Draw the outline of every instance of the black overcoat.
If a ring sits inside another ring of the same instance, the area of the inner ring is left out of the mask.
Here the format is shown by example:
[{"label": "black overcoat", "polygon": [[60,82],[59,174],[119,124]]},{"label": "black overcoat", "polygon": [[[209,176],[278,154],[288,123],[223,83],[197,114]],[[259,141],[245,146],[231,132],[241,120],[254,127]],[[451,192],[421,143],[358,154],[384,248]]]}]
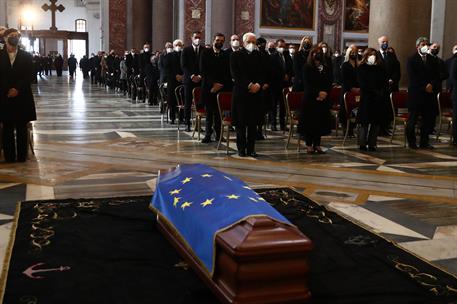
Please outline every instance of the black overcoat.
[{"label": "black overcoat", "polygon": [[255,50],[251,54],[245,49],[232,53],[230,60],[230,67],[232,79],[234,79],[234,84],[232,100],[232,114],[233,124],[236,126],[246,126],[259,125],[263,118],[264,113],[262,110],[263,95],[262,90],[254,94],[249,92],[248,87],[250,83],[257,83],[262,86],[265,82],[265,70],[260,52]]},{"label": "black overcoat", "polygon": [[[0,51],[0,121],[5,122],[27,122],[36,120],[36,113],[34,100],[31,88],[31,84],[35,78],[32,60],[32,56],[23,50],[19,50],[13,65],[11,67],[9,56],[5,47],[4,51]],[[19,94],[13,98],[7,98],[8,91],[12,88],[17,89]]]}]

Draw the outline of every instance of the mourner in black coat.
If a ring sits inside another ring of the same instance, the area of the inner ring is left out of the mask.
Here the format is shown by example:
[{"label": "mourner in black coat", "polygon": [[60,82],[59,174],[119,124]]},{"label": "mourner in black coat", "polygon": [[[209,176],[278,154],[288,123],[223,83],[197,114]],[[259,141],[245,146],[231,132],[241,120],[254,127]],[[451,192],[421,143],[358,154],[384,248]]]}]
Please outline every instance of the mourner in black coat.
[{"label": "mourner in black coat", "polygon": [[[0,53],[0,121],[3,125],[3,148],[6,161],[11,162],[17,161],[22,162],[26,161],[27,155],[27,126],[28,122],[36,120],[35,104],[31,88],[31,84],[35,76],[32,61],[32,56],[17,47],[18,46],[20,34],[14,29],[8,29],[5,33],[6,46]],[[16,132],[16,137],[13,133]]]},{"label": "mourner in black coat", "polygon": [[[268,53],[266,49],[267,41],[262,37],[257,38],[257,46],[262,58],[262,65],[264,72],[264,83],[261,90],[262,94],[262,104],[258,110],[262,118],[257,127],[257,131],[256,140],[264,140],[263,127],[266,122],[265,118],[268,113],[272,111],[274,105],[271,84],[273,77],[274,72],[272,64],[272,56]],[[272,131],[276,131],[276,128],[272,127]]]},{"label": "mourner in black coat", "polygon": [[193,89],[198,86],[201,86],[201,74],[199,64],[200,66],[200,57],[205,47],[200,44],[201,36],[201,32],[194,32],[192,35],[192,45],[184,48],[181,55],[181,67],[184,74],[183,82],[184,86],[185,112],[185,123],[187,124],[186,131],[190,131],[190,127],[192,99],[193,98],[192,93]]},{"label": "mourner in black coat", "polygon": [[415,127],[417,121],[420,115],[422,118],[420,140],[420,148],[433,148],[429,143],[429,136],[432,132],[434,127],[435,118],[437,114],[437,107],[436,96],[434,92],[433,84],[439,79],[439,67],[436,60],[432,56],[427,54],[428,48],[427,46],[428,42],[427,38],[422,37],[417,40],[417,52],[409,58],[407,62],[407,70],[409,79],[408,92],[409,97],[408,104],[409,116],[406,130],[409,147],[413,149],[417,148],[416,144]]},{"label": "mourner in black coat", "polygon": [[450,70],[449,74],[450,74],[449,78],[453,88],[452,92],[453,112],[453,142],[454,146],[457,146],[457,93],[457,58],[454,58],[451,64]]},{"label": "mourner in black coat", "polygon": [[63,58],[59,53],[54,60],[54,64],[56,71],[57,76],[62,76],[62,74],[63,66],[64,62]]},{"label": "mourner in black coat", "polygon": [[324,153],[321,148],[321,136],[328,135],[331,131],[331,119],[330,112],[331,102],[326,98],[332,87],[332,73],[329,67],[324,64],[324,56],[321,48],[317,47],[310,52],[307,63],[303,69],[303,77],[304,97],[299,118],[299,133],[305,139],[308,153]]},{"label": "mourner in black coat", "polygon": [[293,71],[293,64],[292,59],[289,54],[285,50],[286,45],[284,39],[279,39],[276,41],[277,47],[277,51],[271,57],[272,67],[271,92],[272,90],[273,104],[272,110],[270,113],[270,119],[272,130],[276,129],[278,110],[279,106],[279,121],[281,130],[285,130],[285,119],[286,115],[285,110],[285,105],[283,95],[283,89],[291,86],[291,83]]},{"label": "mourner in black coat", "polygon": [[265,73],[262,64],[262,58],[260,53],[256,48],[256,36],[251,33],[246,33],[243,38],[243,43],[245,48],[237,52],[232,53],[230,60],[230,67],[232,79],[234,79],[234,83],[232,105],[232,115],[233,123],[236,127],[238,152],[240,156],[256,156],[255,150],[256,128],[261,122],[263,118],[263,114],[259,109],[262,105],[262,89],[265,79]]},{"label": "mourner in black coat", "polygon": [[452,92],[453,90],[452,76],[451,73],[452,64],[457,57],[457,45],[453,47],[453,54],[450,58],[446,59],[445,63],[447,70],[449,74],[449,77],[446,83],[447,89],[447,90]]},{"label": "mourner in black coat", "polygon": [[374,49],[370,48],[365,51],[364,56],[357,71],[359,80],[361,97],[359,107],[357,114],[357,122],[361,124],[361,128],[359,134],[359,144],[361,150],[367,150],[367,144],[370,151],[376,151],[377,139],[380,127],[386,120],[387,112],[389,103],[388,100],[388,76],[386,72],[386,67],[383,63],[380,54]]},{"label": "mourner in black coat", "polygon": [[[177,103],[175,92],[176,87],[182,84],[183,73],[181,67],[180,60],[181,54],[182,42],[175,42],[175,49],[166,48],[169,49],[162,54],[160,60],[161,60],[162,70],[164,73],[166,78],[164,80],[167,84],[167,100],[169,108],[171,124],[175,124]],[[180,113],[181,116],[184,113]],[[182,120],[182,117],[179,118]]]},{"label": "mourner in black coat", "polygon": [[[344,101],[344,94],[348,92],[352,92],[356,93],[359,92],[360,88],[358,81],[357,74],[358,63],[357,54],[357,48],[355,45],[351,45],[347,50],[345,56],[345,60],[341,67],[342,85],[340,100],[340,109],[339,113],[340,121],[345,129],[347,124],[346,115],[346,111]],[[351,135],[353,135],[353,126],[350,126],[349,133]]]},{"label": "mourner in black coat", "polygon": [[226,39],[223,34],[217,33],[214,37],[212,47],[211,49],[206,49],[201,56],[200,68],[202,79],[201,103],[205,106],[206,112],[206,121],[205,136],[202,141],[202,143],[210,143],[213,128],[216,135],[216,140],[219,140],[221,133],[221,125],[220,116],[217,103],[217,94],[220,92],[227,91],[230,87],[231,80],[230,69],[230,60],[225,51],[221,50]]},{"label": "mourner in black coat", "polygon": [[312,42],[311,37],[305,36],[302,40],[300,45],[299,50],[293,57],[293,70],[294,74],[293,85],[292,91],[303,91],[303,68],[307,61],[309,53],[312,47]]}]

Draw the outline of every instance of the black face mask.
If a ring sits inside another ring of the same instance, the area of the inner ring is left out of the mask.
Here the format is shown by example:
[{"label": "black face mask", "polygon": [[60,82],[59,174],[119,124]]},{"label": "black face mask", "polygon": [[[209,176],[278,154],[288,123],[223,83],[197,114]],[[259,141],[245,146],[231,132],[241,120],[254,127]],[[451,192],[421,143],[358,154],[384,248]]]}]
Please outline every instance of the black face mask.
[{"label": "black face mask", "polygon": [[432,55],[437,56],[439,52],[439,50],[437,49],[432,49],[430,52]]},{"label": "black face mask", "polygon": [[323,53],[319,52],[317,53],[316,53],[314,57],[315,59],[316,60],[320,62],[322,62],[324,57]]},{"label": "black face mask", "polygon": [[311,48],[311,44],[307,43],[304,44],[304,49],[307,50],[309,50]]},{"label": "black face mask", "polygon": [[12,37],[8,37],[7,41],[9,45],[14,46],[14,47],[17,46],[19,42],[19,38],[18,37],[10,36]]},{"label": "black face mask", "polygon": [[222,49],[223,45],[222,43],[216,43],[215,42],[214,47],[219,50]]},{"label": "black face mask", "polygon": [[276,51],[276,49],[274,48],[269,48],[268,51],[269,49],[269,53],[275,53]]},{"label": "black face mask", "polygon": [[359,55],[352,54],[349,56],[351,60],[356,60],[358,56]]}]

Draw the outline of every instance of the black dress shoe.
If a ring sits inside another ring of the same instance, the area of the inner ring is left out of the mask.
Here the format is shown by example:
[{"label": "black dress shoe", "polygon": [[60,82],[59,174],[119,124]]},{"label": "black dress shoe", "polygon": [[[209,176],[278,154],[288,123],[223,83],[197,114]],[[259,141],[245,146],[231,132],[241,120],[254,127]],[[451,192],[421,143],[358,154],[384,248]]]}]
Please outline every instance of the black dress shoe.
[{"label": "black dress shoe", "polygon": [[171,120],[170,124],[174,125],[175,124],[175,120]]},{"label": "black dress shoe", "polygon": [[373,152],[377,150],[376,147],[368,147],[368,151],[369,151]]},{"label": "black dress shoe", "polygon": [[422,149],[427,149],[431,150],[435,148],[431,145],[429,144],[421,144],[420,147]]},{"label": "black dress shoe", "polygon": [[415,144],[411,143],[409,144],[408,145],[409,149],[416,150],[418,149],[418,146]]},{"label": "black dress shoe", "polygon": [[210,136],[206,136],[202,139],[201,143],[211,143],[211,141],[212,141]]},{"label": "black dress shoe", "polygon": [[238,156],[241,157],[246,157],[246,153],[241,151],[242,152],[238,152]]},{"label": "black dress shoe", "polygon": [[258,156],[259,155],[255,152],[251,152],[247,154],[249,155],[247,156],[253,157],[254,157],[254,158]]},{"label": "black dress shoe", "polygon": [[260,133],[256,135],[256,140],[265,140],[265,138],[263,134]]},{"label": "black dress shoe", "polygon": [[365,146],[361,146],[360,145],[359,150],[364,151],[368,151],[367,147]]}]

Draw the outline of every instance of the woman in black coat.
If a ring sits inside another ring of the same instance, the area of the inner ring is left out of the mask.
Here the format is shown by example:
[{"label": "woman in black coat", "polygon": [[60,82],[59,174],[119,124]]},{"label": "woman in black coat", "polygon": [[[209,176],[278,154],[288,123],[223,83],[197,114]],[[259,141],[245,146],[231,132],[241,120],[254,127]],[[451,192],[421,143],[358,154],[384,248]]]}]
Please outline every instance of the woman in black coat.
[{"label": "woman in black coat", "polygon": [[310,154],[316,152],[320,154],[324,153],[321,147],[321,136],[330,134],[331,130],[331,118],[330,111],[331,103],[327,98],[332,86],[332,76],[331,68],[325,65],[324,54],[321,47],[316,47],[309,53],[308,61],[303,70],[303,76],[304,98],[299,120],[299,133],[305,139],[308,153]]},{"label": "woman in black coat", "polygon": [[310,36],[305,36],[302,40],[300,45],[299,50],[293,57],[293,68],[294,74],[292,90],[293,92],[303,91],[303,68],[307,61],[309,53],[312,47],[312,40]]},{"label": "woman in black coat", "polygon": [[[8,29],[5,33],[6,46],[0,53],[0,121],[3,125],[3,148],[6,162],[13,162],[15,161],[22,162],[26,161],[27,155],[27,123],[36,119],[36,114],[34,101],[31,86],[34,76],[33,64],[31,55],[22,50],[18,49],[20,35],[18,31],[14,29]],[[16,130],[16,137],[13,135]]]},{"label": "woman in black coat", "polygon": [[[346,113],[344,101],[344,94],[348,92],[358,93],[360,90],[357,75],[358,62],[357,55],[358,50],[355,45],[351,45],[346,51],[344,62],[341,67],[342,87],[341,95],[340,100],[340,114],[339,112],[340,121],[345,129],[346,127]],[[348,133],[353,136],[352,125]]]},{"label": "woman in black coat", "polygon": [[388,100],[388,79],[386,71],[378,52],[375,49],[369,48],[364,53],[361,63],[358,69],[358,78],[360,86],[361,94],[359,109],[357,115],[357,122],[361,124],[359,135],[359,140],[360,150],[376,151],[377,139],[380,126],[386,119],[388,113],[386,112]]}]

